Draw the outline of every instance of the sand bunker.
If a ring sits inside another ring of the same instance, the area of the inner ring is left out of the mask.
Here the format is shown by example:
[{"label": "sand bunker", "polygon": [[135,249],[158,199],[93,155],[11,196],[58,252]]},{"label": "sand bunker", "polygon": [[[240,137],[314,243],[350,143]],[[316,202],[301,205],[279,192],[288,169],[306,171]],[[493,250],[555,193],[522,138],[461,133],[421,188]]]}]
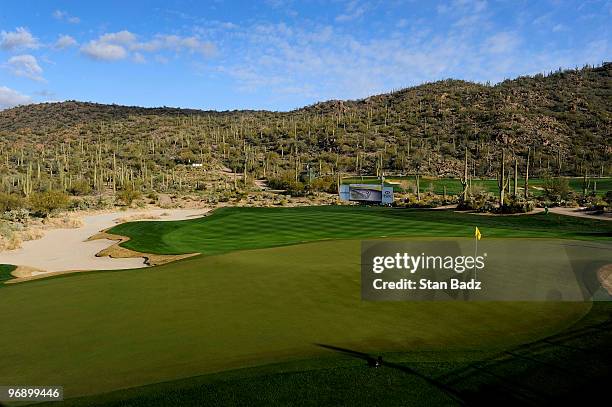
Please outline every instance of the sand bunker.
[{"label": "sand bunker", "polygon": [[599,269],[597,275],[599,281],[604,289],[612,296],[612,264],[607,264]]},{"label": "sand bunker", "polygon": [[[56,229],[47,231],[41,239],[24,242],[21,248],[0,253],[0,264],[11,264],[19,266],[13,274],[22,278],[44,276],[61,272],[88,270],[109,270],[147,267],[144,256],[140,257],[112,258],[106,256],[122,257],[119,253],[109,252],[109,248],[116,244],[117,237],[107,235],[113,239],[98,238],[93,241],[89,238],[125,220],[131,221],[152,219],[159,220],[181,220],[204,216],[210,209],[148,209],[142,210],[119,211],[86,216],[82,218],[83,226],[75,229]],[[131,251],[132,256],[140,254]],[[101,257],[95,257],[99,252]]]}]

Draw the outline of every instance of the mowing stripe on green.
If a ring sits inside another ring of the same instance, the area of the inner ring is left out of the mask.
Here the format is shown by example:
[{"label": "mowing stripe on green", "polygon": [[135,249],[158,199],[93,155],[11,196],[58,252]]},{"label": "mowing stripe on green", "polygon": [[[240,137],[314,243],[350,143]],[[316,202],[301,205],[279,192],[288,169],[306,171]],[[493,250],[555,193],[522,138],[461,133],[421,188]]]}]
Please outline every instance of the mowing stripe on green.
[{"label": "mowing stripe on green", "polygon": [[109,232],[131,237],[123,246],[137,251],[163,254],[174,254],[198,252],[208,255],[247,249],[256,249],[329,239],[352,239],[381,237],[448,236],[463,237],[472,235],[475,225],[481,229],[485,237],[545,237],[568,238],[598,238],[609,239],[612,235],[612,222],[550,214],[511,216],[486,216],[435,210],[414,210],[378,207],[338,206],[319,206],[315,207],[272,208],[220,208],[208,217],[193,220],[170,222],[137,222],[121,224],[113,228]]}]

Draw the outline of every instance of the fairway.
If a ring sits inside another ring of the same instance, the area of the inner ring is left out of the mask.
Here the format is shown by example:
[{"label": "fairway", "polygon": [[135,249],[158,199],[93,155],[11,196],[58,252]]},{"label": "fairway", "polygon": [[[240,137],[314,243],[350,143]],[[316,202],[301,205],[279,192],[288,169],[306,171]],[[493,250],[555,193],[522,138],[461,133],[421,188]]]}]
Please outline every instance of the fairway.
[{"label": "fairway", "polygon": [[194,220],[173,222],[141,222],[125,223],[110,229],[110,233],[128,236],[131,240],[123,244],[127,248],[143,252],[166,254],[176,254],[198,252],[209,255],[229,252],[237,250],[263,248],[329,239],[354,239],[411,236],[425,236],[466,237],[471,236],[476,225],[483,229],[486,236],[493,237],[611,238],[612,232],[611,222],[549,214],[504,217],[484,216],[448,211],[416,210],[376,207],[341,206],[279,208],[220,208],[207,217]]},{"label": "fairway", "polygon": [[[350,207],[306,207],[302,208],[224,208],[205,218],[176,222],[136,222],[119,225],[110,231],[132,237],[126,245],[139,250],[163,253],[200,252],[204,255],[148,269],[96,272],[55,277],[0,288],[0,306],[11,313],[0,337],[0,383],[56,383],[64,385],[66,397],[75,397],[249,367],[269,366],[266,374],[274,373],[275,362],[293,371],[308,370],[312,364],[329,369],[346,366],[346,358],[319,345],[335,346],[360,352],[394,354],[404,363],[428,361],[436,366],[459,360],[477,360],[564,331],[588,314],[592,304],[576,302],[363,302],[360,297],[360,238],[403,236],[470,236],[476,223],[485,236],[594,238],[609,239],[611,230],[608,222],[559,216],[484,217],[440,211]],[[317,387],[327,380],[325,374],[308,378]]]}]

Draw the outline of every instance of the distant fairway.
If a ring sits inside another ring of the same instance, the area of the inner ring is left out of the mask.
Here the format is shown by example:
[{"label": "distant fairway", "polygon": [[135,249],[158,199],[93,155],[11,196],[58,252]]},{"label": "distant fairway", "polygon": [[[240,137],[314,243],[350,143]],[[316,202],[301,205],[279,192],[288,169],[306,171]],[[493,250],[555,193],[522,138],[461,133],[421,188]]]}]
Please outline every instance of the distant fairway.
[{"label": "distant fairway", "polygon": [[[422,192],[431,191],[440,195],[444,193],[444,187],[446,187],[446,193],[450,195],[460,194],[463,189],[459,180],[455,178],[443,178],[421,177],[420,186]],[[592,190],[595,182],[597,186],[597,194],[602,195],[612,189],[612,177],[603,177],[601,178],[591,178],[590,183],[589,190]],[[475,179],[472,183],[473,186],[481,187],[486,191],[496,194],[498,193],[497,179]],[[542,188],[545,181],[541,178],[530,178],[529,183],[529,191],[532,196],[538,196],[543,194]],[[375,177],[353,177],[344,179],[342,183],[369,183],[376,184],[381,182]],[[583,190],[583,179],[579,177],[572,177],[568,179],[570,189],[577,193],[582,194]],[[415,185],[415,176],[396,177],[390,176],[386,180],[395,183],[387,185],[393,186],[397,192],[402,188],[397,183],[405,179]],[[523,190],[523,179],[519,179],[518,183],[519,191]]]},{"label": "distant fairway", "polygon": [[[206,255],[148,269],[68,275],[0,288],[0,306],[9,316],[0,336],[0,383],[64,384],[67,398],[254,366],[258,368],[241,381],[215,385],[214,389],[228,389],[220,398],[194,389],[178,394],[157,391],[158,387],[144,388],[136,405],[201,404],[204,396],[241,404],[249,394],[255,398],[264,385],[262,404],[291,396],[288,389],[320,389],[321,403],[335,396],[330,384],[353,387],[371,375],[364,362],[316,345],[323,344],[369,353],[393,353],[403,364],[424,366],[434,376],[567,329],[589,313],[590,303],[496,303],[404,302],[380,303],[360,301],[360,238],[387,236],[470,236],[476,224],[486,236],[564,237],[610,239],[610,222],[551,215],[511,217],[487,217],[444,212],[351,207],[309,207],[305,208],[224,208],[205,218],[178,222],[138,222],[119,225],[112,232],[130,236],[129,246],[138,250],[163,253],[200,252]],[[416,401],[446,400],[447,396],[433,390],[421,381],[385,374],[371,383],[398,389],[383,397],[397,402],[412,393]],[[338,404],[353,394],[345,390]],[[286,369],[299,375],[277,375]],[[323,369],[321,374],[308,372],[314,367]],[[240,392],[240,397],[234,399],[231,392]]]}]

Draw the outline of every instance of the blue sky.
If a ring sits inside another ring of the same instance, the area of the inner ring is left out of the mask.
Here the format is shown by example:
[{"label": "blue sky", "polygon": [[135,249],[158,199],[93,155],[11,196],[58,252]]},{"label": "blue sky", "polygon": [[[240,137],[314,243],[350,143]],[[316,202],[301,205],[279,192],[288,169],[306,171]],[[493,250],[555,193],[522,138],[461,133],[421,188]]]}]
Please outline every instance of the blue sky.
[{"label": "blue sky", "polygon": [[439,79],[452,78],[494,83],[507,78],[610,60],[612,1],[516,0],[453,0],[439,1],[391,0],[385,1],[337,0],[285,1],[281,0],[253,1],[51,1],[3,0],[0,9],[0,109],[19,104],[49,101],[76,100],[147,106],[172,106],[208,109],[260,109],[287,110],[329,99],[354,99]]}]

